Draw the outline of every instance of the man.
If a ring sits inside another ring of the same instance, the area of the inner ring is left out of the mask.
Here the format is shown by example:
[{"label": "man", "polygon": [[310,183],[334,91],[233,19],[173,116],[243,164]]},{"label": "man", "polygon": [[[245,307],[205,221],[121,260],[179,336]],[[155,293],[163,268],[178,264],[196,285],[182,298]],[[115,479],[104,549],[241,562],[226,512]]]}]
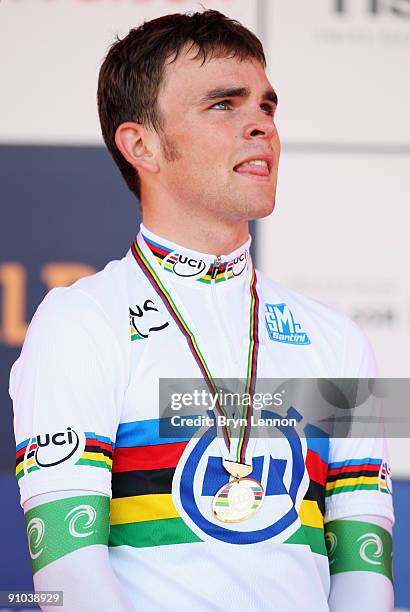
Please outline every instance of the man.
[{"label": "man", "polygon": [[[253,440],[247,424],[237,435],[222,425],[218,436],[211,425],[187,437],[162,435],[158,401],[159,379],[203,379],[208,389],[217,390],[216,379],[242,378],[251,397],[257,388],[258,379],[288,377],[370,378],[374,373],[373,355],[361,331],[346,316],[273,282],[254,269],[249,253],[248,221],[269,215],[274,207],[280,146],[274,118],[278,98],[266,76],[263,48],[253,33],[214,10],[188,15],[170,15],[145,23],[111,46],[100,72],[98,91],[99,112],[104,140],[128,185],[141,202],[143,225],[126,258],[109,263],[102,272],[49,293],[34,316],[21,355],[12,370],[10,391],[14,401],[18,472],[36,589],[63,589],[66,610],[252,610],[297,611],[392,610],[391,560],[392,504],[388,489],[385,445],[383,439],[339,439],[311,435],[292,438],[284,427],[281,437]],[[282,333],[286,321],[291,333]]]}]

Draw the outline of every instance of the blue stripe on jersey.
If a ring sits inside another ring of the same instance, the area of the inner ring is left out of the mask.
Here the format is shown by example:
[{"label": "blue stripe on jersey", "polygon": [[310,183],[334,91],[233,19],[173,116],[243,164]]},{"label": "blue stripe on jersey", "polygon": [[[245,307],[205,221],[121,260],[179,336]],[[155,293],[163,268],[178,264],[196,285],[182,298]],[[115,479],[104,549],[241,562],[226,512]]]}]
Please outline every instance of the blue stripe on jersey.
[{"label": "blue stripe on jersey", "polygon": [[111,445],[113,444],[112,440],[108,437],[103,436],[95,434],[95,432],[85,432],[85,437],[87,438],[91,438],[96,439],[101,442]]},{"label": "blue stripe on jersey", "polygon": [[329,469],[331,469],[348,466],[356,466],[364,464],[369,464],[380,465],[383,459],[377,458],[371,458],[367,457],[369,458],[353,459],[329,463]]},{"label": "blue stripe on jersey", "polygon": [[329,457],[329,436],[319,428],[315,426],[309,424],[304,427],[304,432],[306,436],[307,446],[308,449],[318,454],[322,460],[326,463],[328,463]]},{"label": "blue stripe on jersey", "polygon": [[167,251],[170,253],[173,251],[169,248],[156,242],[142,234],[143,237],[146,242],[155,246],[162,250]]},{"label": "blue stripe on jersey", "polygon": [[16,446],[16,452],[17,452],[22,448],[26,446],[30,440],[30,438],[28,438]]},{"label": "blue stripe on jersey", "polygon": [[[166,444],[189,441],[198,429],[198,427],[176,427],[171,424],[171,417],[160,419],[150,419],[133,422],[123,423],[119,425],[115,443],[115,448],[122,447],[133,447]],[[179,430],[182,434],[177,437],[164,437],[168,433],[174,433]],[[159,426],[161,421],[161,433]]]}]

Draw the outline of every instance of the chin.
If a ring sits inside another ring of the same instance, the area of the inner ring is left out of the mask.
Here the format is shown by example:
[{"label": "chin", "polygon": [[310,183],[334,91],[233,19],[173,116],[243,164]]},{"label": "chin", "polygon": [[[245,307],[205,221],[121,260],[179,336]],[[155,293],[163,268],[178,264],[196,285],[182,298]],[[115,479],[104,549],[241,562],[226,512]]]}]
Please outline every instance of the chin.
[{"label": "chin", "polygon": [[247,211],[249,218],[249,220],[263,218],[269,216],[273,211],[275,207],[276,191],[276,185],[263,185],[264,189],[254,189],[246,191],[243,189],[241,194],[239,196],[242,201],[243,209]]},{"label": "chin", "polygon": [[249,210],[249,220],[259,219],[264,218],[270,215],[273,211],[275,207],[275,198],[273,198],[264,202],[258,202],[256,206],[251,206]]}]

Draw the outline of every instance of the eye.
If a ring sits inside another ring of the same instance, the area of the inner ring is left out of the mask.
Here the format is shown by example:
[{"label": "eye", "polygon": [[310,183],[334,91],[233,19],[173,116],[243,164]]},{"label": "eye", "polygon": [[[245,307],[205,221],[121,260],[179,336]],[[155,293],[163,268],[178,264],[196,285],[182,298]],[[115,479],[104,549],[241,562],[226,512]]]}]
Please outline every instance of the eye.
[{"label": "eye", "polygon": [[229,101],[228,100],[224,100],[214,104],[211,108],[216,108],[222,106],[226,108],[220,108],[217,110],[226,110],[228,106],[230,109],[231,107],[231,105]]},{"label": "eye", "polygon": [[274,116],[276,108],[276,107],[273,106],[269,104],[262,104],[261,107],[267,115]]}]

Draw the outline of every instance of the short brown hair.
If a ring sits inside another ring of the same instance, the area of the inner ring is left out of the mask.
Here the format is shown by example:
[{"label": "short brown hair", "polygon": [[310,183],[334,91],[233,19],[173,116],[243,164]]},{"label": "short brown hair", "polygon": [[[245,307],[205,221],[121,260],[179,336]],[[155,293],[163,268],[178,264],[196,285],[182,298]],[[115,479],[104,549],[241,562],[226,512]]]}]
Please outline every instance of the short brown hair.
[{"label": "short brown hair", "polygon": [[257,59],[265,68],[266,62],[262,44],[256,36],[238,22],[214,10],[207,10],[201,13],[171,14],[144,23],[140,26],[131,30],[122,40],[117,38],[110,48],[102,64],[99,75],[97,96],[99,117],[104,141],[129,188],[139,199],[140,195],[140,181],[137,171],[122,155],[115,144],[115,134],[119,125],[127,121],[134,121],[158,131],[161,127],[161,118],[158,111],[157,100],[164,73],[165,64],[171,56],[174,62],[183,48],[187,46],[198,50],[195,58],[202,56],[203,64],[210,57],[237,57],[241,60],[250,58]]}]

